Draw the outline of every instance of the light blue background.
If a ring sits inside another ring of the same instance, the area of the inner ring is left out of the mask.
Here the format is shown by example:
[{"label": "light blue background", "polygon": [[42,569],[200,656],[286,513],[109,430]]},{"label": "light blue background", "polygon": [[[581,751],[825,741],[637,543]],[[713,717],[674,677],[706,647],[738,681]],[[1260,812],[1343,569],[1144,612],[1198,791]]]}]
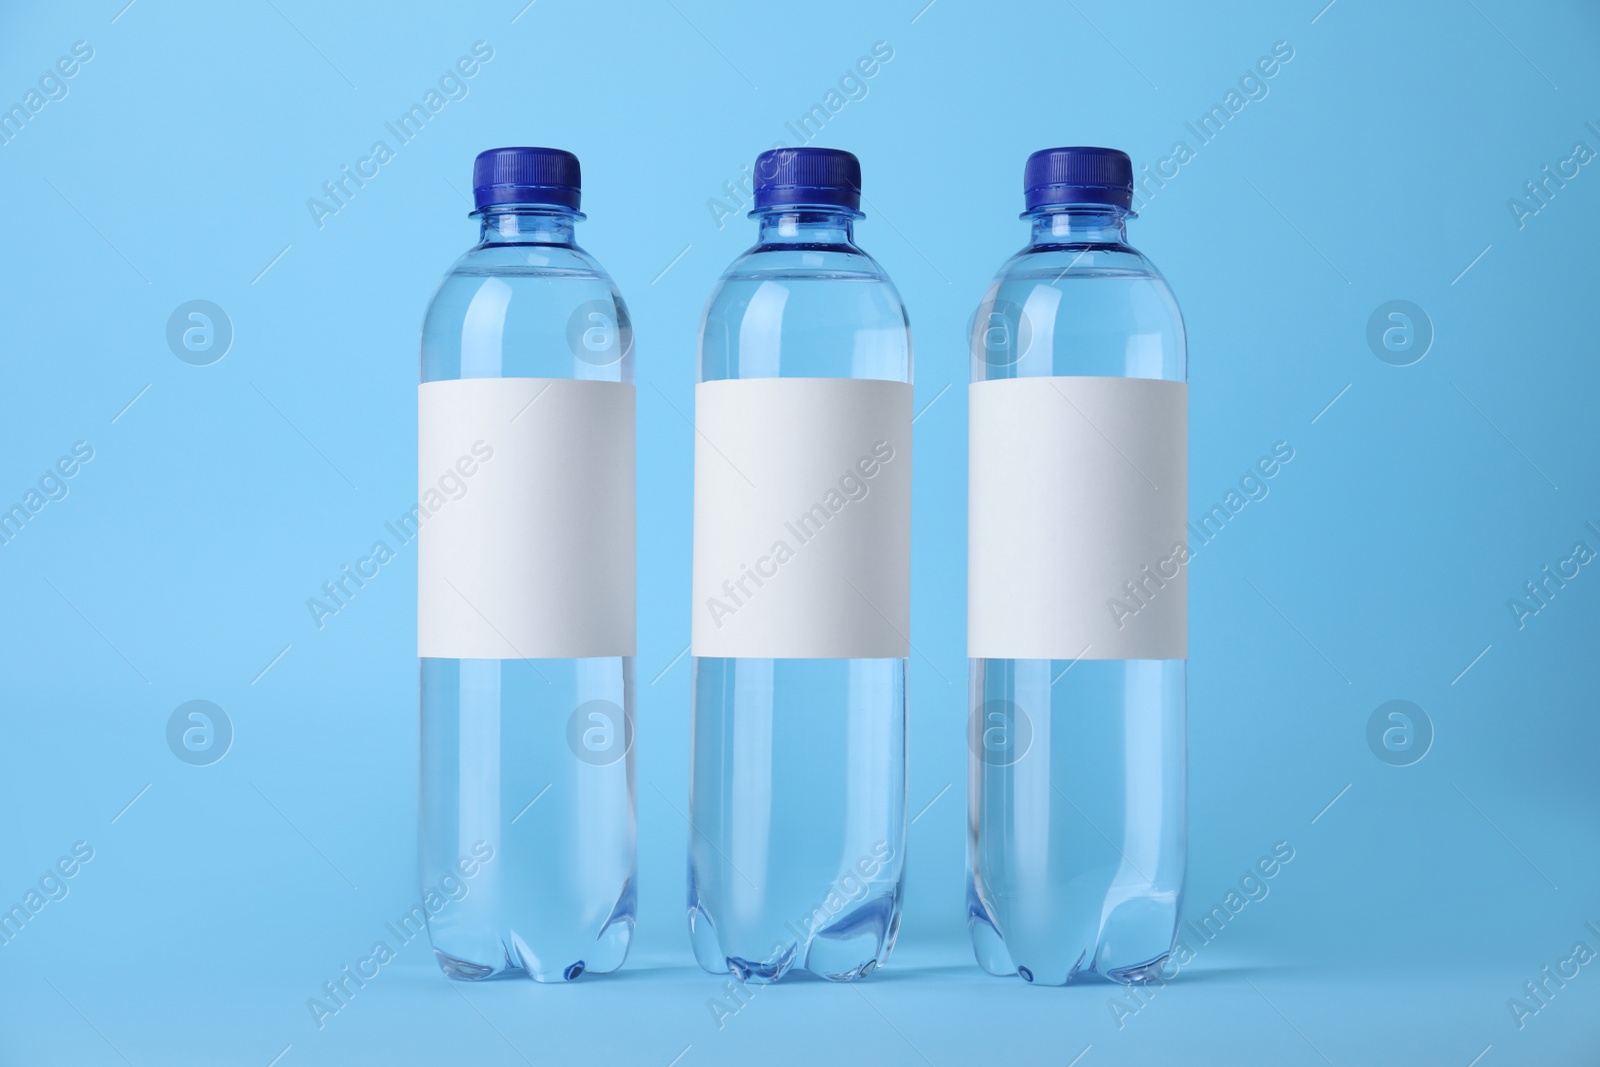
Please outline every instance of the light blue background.
[{"label": "light blue background", "polygon": [[[1600,151],[1600,14],[1592,4],[1496,0],[998,4],[951,0],[775,6],[705,0],[398,5],[103,0],[12,9],[0,19],[0,105],[10,106],[79,39],[95,56],[0,152],[0,331],[6,354],[0,430],[0,504],[10,507],[77,440],[95,456],[1,553],[0,902],[8,906],[80,839],[95,856],[0,954],[0,1064],[716,1063],[807,1063],[1578,1064],[1600,1060],[1600,962],[1584,968],[1519,1030],[1506,1001],[1600,926],[1600,567],[1588,566],[1519,630],[1506,602],[1580,539],[1600,550],[1594,297],[1600,166],[1586,166],[1520,229],[1506,203],[1581,140]],[[1192,373],[1191,515],[1216,502],[1278,440],[1296,455],[1192,565],[1190,915],[1209,910],[1276,841],[1296,857],[1179,978],[1118,1027],[1110,985],[1038,990],[976,971],[963,930],[965,323],[997,264],[1021,244],[1019,170],[1028,151],[1058,143],[1113,144],[1154,163],[1279,40],[1295,57],[1154,197],[1130,234],[1165,271],[1187,315]],[[615,274],[635,316],[640,387],[639,929],[634,956],[618,976],[561,987],[448,985],[416,942],[319,1031],[305,1004],[413,901],[416,759],[413,548],[318,631],[304,603],[413,502],[418,323],[437,278],[476,233],[464,216],[473,154],[503,143],[550,144],[578,152],[585,172],[583,243]],[[857,234],[902,287],[917,338],[914,578],[909,876],[901,946],[885,972],[854,988],[802,982],[763,990],[719,1031],[706,1004],[723,982],[692,967],[683,915],[687,749],[691,426],[695,324],[712,281],[753,233],[740,214],[719,230],[706,203],[879,41],[895,55],[815,140],[861,156],[869,214]],[[321,229],[305,204],[480,39],[495,58]],[[201,769],[176,760],[163,736],[169,714],[191,698],[219,703],[237,732],[226,758]],[[225,307],[236,334],[226,358],[205,368],[179,362],[163,337],[174,307],[200,297]],[[1437,735],[1425,759],[1394,768],[1367,747],[1368,716],[1397,697],[1425,708]],[[1367,347],[1368,316],[1394,298],[1425,308],[1436,336],[1420,363],[1395,368]]]}]

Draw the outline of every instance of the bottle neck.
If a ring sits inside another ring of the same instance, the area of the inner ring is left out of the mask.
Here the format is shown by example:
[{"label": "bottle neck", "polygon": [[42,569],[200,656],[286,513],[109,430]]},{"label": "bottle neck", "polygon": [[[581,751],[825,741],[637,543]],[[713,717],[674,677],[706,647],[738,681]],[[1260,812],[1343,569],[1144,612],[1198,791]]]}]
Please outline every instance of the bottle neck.
[{"label": "bottle neck", "polygon": [[852,211],[789,206],[763,209],[755,213],[759,224],[758,243],[762,246],[828,245],[854,245],[853,222],[861,215]]},{"label": "bottle neck", "polygon": [[481,224],[480,244],[488,245],[543,244],[572,246],[575,242],[575,225],[581,215],[576,212],[549,206],[520,206],[500,205],[478,211]]},{"label": "bottle neck", "polygon": [[1037,211],[1029,215],[1032,225],[1031,244],[1036,245],[1081,244],[1126,244],[1126,221],[1130,213],[1127,209],[1102,205],[1076,206]]}]

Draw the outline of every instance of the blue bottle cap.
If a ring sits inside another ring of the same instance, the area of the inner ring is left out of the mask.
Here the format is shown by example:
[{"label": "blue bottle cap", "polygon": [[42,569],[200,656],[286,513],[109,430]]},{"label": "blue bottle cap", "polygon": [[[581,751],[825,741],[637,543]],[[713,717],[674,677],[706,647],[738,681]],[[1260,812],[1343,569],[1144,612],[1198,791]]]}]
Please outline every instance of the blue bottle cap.
[{"label": "blue bottle cap", "polygon": [[1132,206],[1133,174],[1130,156],[1119,150],[1094,147],[1061,147],[1034,152],[1027,160],[1024,171],[1024,190],[1026,211],[1066,204],[1104,204],[1126,209]]},{"label": "blue bottle cap", "polygon": [[859,212],[861,181],[860,165],[857,157],[846,151],[821,148],[782,148],[763,152],[756,159],[754,174],[754,202],[756,210],[785,205],[841,208],[854,212]]},{"label": "blue bottle cap", "polygon": [[580,203],[581,177],[579,159],[572,153],[558,149],[531,147],[505,147],[484,151],[476,157],[473,176],[474,198],[478,210],[496,205],[511,204],[547,205],[577,211]]}]

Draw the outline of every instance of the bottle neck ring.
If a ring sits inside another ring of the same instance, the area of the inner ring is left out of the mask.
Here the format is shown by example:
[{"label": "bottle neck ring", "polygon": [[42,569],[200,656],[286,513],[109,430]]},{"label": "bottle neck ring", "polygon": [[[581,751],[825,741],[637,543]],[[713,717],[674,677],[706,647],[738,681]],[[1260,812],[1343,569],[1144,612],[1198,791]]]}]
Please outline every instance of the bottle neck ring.
[{"label": "bottle neck ring", "polygon": [[487,245],[510,244],[539,244],[574,245],[576,222],[586,217],[580,212],[551,205],[492,205],[472,213],[481,223],[480,242]]},{"label": "bottle neck ring", "polygon": [[853,223],[864,216],[860,212],[838,207],[796,206],[770,206],[750,212],[750,216],[759,222],[759,243],[765,246],[780,245],[854,245]]},{"label": "bottle neck ring", "polygon": [[1032,244],[1126,244],[1126,220],[1136,214],[1129,209],[1103,204],[1051,206],[1024,213],[1023,218],[1030,220],[1032,227]]}]

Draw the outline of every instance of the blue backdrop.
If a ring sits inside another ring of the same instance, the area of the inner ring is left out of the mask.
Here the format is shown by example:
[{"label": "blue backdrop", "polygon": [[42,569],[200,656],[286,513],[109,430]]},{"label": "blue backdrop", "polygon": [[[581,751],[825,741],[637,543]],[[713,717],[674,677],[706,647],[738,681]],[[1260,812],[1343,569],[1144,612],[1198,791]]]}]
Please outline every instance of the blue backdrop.
[{"label": "blue backdrop", "polygon": [[[829,2],[780,8],[721,0],[496,0],[470,6],[101,0],[13,8],[0,18],[0,332],[6,352],[0,435],[0,507],[21,506],[0,536],[4,761],[0,784],[0,905],[29,908],[0,947],[0,1061],[6,1064],[625,1063],[972,1063],[1577,1064],[1600,1055],[1600,741],[1600,563],[1594,248],[1600,214],[1600,10],[1572,2],[1303,0],[1272,4]],[[413,501],[419,319],[440,274],[477,233],[465,216],[473,154],[508,142],[564,146],[583,159],[586,246],[616,275],[637,325],[640,388],[639,929],[634,956],[617,976],[558,987],[448,984],[416,942],[319,1027],[306,1006],[413,901],[416,767],[415,556],[410,546],[319,629],[305,604]],[[1191,331],[1191,513],[1221,504],[1230,516],[1191,568],[1191,856],[1186,913],[1229,916],[1178,979],[1138,999],[1109,984],[1042,990],[977,972],[963,932],[966,322],[995,267],[1022,243],[1019,172],[1030,150],[1062,143],[1118,145],[1140,166],[1142,212],[1130,235],[1170,277]],[[752,238],[739,186],[758,150],[808,140],[861,156],[868,215],[857,234],[903,289],[917,341],[909,876],[901,945],[886,971],[854,987],[799,982],[762,990],[717,1024],[723,981],[693,968],[684,923],[691,458],[695,326],[713,279]],[[190,700],[215,703],[229,724],[202,766],[176,757],[168,721]],[[1254,899],[1228,894],[1275,847],[1294,856]],[[1261,490],[1240,480],[1277,446],[1294,455]],[[213,335],[181,337],[195,300],[212,303]],[[387,128],[420,102],[429,117],[404,140]]]}]

